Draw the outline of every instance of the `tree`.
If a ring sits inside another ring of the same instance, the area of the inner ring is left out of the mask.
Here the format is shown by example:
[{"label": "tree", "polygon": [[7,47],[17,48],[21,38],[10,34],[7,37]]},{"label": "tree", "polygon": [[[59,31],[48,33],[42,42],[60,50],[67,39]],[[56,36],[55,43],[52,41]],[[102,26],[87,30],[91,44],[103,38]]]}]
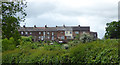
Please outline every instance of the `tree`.
[{"label": "tree", "polygon": [[113,38],[118,39],[120,38],[120,21],[116,22],[117,21],[114,21],[110,23],[105,24],[107,25],[106,29],[105,38],[108,38],[115,39]]},{"label": "tree", "polygon": [[75,40],[79,40],[80,39],[80,35],[78,33],[75,37]]},{"label": "tree", "polygon": [[84,33],[80,36],[80,41],[83,43],[90,42],[94,40],[94,39],[90,34]]},{"label": "tree", "polygon": [[20,26],[20,22],[24,22],[26,14],[25,11],[26,6],[27,8],[26,4],[28,3],[22,1],[20,2],[2,2],[2,38],[5,39],[5,38],[10,39],[12,36],[17,43],[18,38],[19,39],[20,39],[20,35],[18,31],[18,29]]}]

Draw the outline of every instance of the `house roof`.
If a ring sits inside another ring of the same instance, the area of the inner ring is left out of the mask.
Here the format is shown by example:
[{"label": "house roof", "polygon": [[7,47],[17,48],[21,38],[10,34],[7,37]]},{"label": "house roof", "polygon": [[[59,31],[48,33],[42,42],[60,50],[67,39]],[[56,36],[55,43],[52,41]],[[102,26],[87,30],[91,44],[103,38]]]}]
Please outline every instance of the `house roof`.
[{"label": "house roof", "polygon": [[79,26],[81,27],[77,26],[64,26],[66,27],[60,26],[56,26],[58,27],[46,27],[48,28],[42,27],[21,27],[17,30],[20,31],[73,31],[71,30],[76,31],[76,30],[79,31],[89,31],[90,29],[90,27],[83,27]]}]

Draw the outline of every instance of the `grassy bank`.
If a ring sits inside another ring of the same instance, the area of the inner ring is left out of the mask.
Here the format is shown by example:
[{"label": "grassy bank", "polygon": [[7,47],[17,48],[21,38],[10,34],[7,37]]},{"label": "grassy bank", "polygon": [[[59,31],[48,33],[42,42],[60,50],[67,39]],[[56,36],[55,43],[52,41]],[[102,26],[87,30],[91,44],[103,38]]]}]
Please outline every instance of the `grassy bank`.
[{"label": "grassy bank", "polygon": [[82,42],[75,43],[72,41],[68,42],[67,45],[68,48],[66,49],[65,47],[67,46],[64,44],[59,44],[55,42],[54,41],[53,45],[48,45],[48,43],[36,42],[32,42],[29,40],[25,41],[21,40],[20,45],[16,48],[13,50],[8,50],[3,52],[2,55],[3,55],[2,60],[3,63],[39,63],[37,64],[44,63],[42,64],[47,63],[51,64],[68,63],[116,63],[120,62],[118,60],[118,46],[119,40],[114,39],[112,40],[109,39],[105,40],[99,40],[87,43],[80,43]]}]

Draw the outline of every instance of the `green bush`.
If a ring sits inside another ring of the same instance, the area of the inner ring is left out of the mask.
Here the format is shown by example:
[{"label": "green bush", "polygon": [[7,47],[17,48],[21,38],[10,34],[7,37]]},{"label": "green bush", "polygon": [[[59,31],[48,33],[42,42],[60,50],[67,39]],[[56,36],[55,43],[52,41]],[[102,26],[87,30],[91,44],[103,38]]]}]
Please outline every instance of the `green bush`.
[{"label": "green bush", "polygon": [[10,50],[14,50],[16,47],[15,41],[13,37],[12,36],[9,40],[6,38],[2,40],[2,51]]},{"label": "green bush", "polygon": [[26,37],[24,36],[23,35],[21,40],[25,42],[28,41],[32,42],[32,36]]},{"label": "green bush", "polygon": [[89,42],[93,41],[93,37],[89,34],[85,33],[80,36],[80,41],[83,43]]},{"label": "green bush", "polygon": [[[70,53],[72,53],[70,55],[72,64],[73,63],[118,63],[118,46],[117,48],[118,42],[115,40],[108,40],[110,39],[102,41],[98,40],[100,41],[95,41],[90,43],[82,44],[77,45],[77,46],[70,49]],[[99,43],[100,42],[102,43]]]},{"label": "green bush", "polygon": [[[25,41],[25,42],[21,40],[21,44],[16,49],[12,50],[8,50],[3,52],[2,55],[3,55],[2,60],[3,63],[30,63],[45,64],[45,63],[52,64],[56,64],[54,65],[58,64],[59,65],[61,63],[80,63],[84,64],[83,63],[87,64],[92,63],[116,63],[120,62],[117,60],[119,59],[118,56],[118,46],[119,40],[113,39],[114,40],[108,39],[106,40],[99,40],[91,42],[84,44],[80,43],[74,46],[71,46],[71,48],[69,42],[68,45],[61,45],[57,44],[53,45],[49,45],[39,46],[40,43],[38,42],[34,42],[34,43],[29,41]],[[70,47],[66,50],[67,49],[64,49],[66,46]],[[61,47],[65,46],[64,47],[64,48]],[[71,42],[72,44],[72,41]]]}]

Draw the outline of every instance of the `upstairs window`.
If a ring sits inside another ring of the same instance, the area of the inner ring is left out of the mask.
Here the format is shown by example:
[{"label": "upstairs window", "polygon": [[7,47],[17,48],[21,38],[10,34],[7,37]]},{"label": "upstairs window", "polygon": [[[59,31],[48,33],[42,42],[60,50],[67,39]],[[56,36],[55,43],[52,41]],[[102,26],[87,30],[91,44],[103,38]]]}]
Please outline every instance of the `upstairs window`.
[{"label": "upstairs window", "polygon": [[28,33],[29,32],[25,32],[26,36]]},{"label": "upstairs window", "polygon": [[68,34],[68,32],[65,33]]},{"label": "upstairs window", "polygon": [[41,34],[41,32],[38,33]]},{"label": "upstairs window", "polygon": [[21,32],[22,35],[25,33]]},{"label": "upstairs window", "polygon": [[79,31],[75,31],[75,34],[79,34]]},{"label": "upstairs window", "polygon": [[49,34],[49,32],[46,33]]},{"label": "upstairs window", "polygon": [[52,35],[54,35],[54,32],[52,32]]},{"label": "upstairs window", "polygon": [[45,36],[45,32],[43,32],[44,37]]},{"label": "upstairs window", "polygon": [[32,34],[32,32],[29,33]]}]

